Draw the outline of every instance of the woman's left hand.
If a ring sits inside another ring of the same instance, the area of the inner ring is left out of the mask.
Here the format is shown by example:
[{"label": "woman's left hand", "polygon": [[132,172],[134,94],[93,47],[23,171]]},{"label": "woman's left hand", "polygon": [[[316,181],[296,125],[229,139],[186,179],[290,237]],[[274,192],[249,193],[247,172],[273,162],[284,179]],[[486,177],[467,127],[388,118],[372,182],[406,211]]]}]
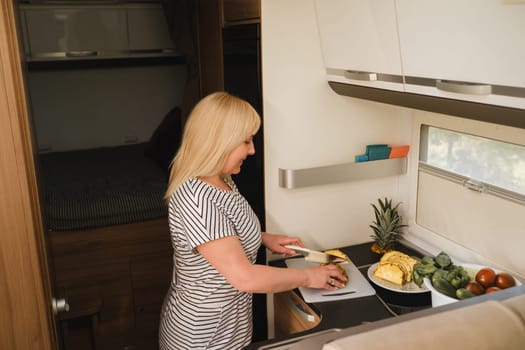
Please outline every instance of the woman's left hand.
[{"label": "woman's left hand", "polygon": [[277,234],[272,234],[263,232],[262,237],[263,245],[274,253],[280,254],[284,254],[288,256],[292,256],[296,254],[294,250],[284,247],[287,245],[295,245],[305,247],[300,238],[296,237],[290,237],[285,235]]}]

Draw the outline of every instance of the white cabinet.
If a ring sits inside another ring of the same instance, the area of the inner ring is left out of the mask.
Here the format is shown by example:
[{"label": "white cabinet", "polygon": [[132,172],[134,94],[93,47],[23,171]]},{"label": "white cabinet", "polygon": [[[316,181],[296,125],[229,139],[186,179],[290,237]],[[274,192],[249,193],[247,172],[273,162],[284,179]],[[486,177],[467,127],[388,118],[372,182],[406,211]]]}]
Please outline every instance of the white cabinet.
[{"label": "white cabinet", "polygon": [[345,84],[366,86],[450,99],[523,109],[525,108],[525,0],[329,0],[315,0],[321,43],[328,80]]},{"label": "white cabinet", "polygon": [[329,0],[316,0],[316,7],[322,50],[329,80],[346,83],[403,91],[401,63],[394,0]]},{"label": "white cabinet", "polygon": [[131,6],[127,8],[129,40],[129,49],[133,51],[147,50],[151,51],[156,50],[167,50],[172,49],[174,45],[171,39],[167,22],[164,12],[161,6],[155,5],[141,5]]},{"label": "white cabinet", "polygon": [[406,91],[456,99],[521,108],[525,108],[525,1],[493,0],[397,0],[398,23],[403,70],[406,77]]},{"label": "white cabinet", "polygon": [[23,8],[22,12],[24,19],[29,53],[31,58],[74,57],[88,57],[115,55],[120,51],[127,50],[126,14],[125,9],[113,7],[93,7],[79,6],[63,7],[32,6]]},{"label": "white cabinet", "polygon": [[174,46],[171,40],[166,18],[160,4],[102,4],[69,4],[21,5],[20,11],[25,48],[26,59],[30,61],[84,59],[125,58],[171,55],[175,54]]}]

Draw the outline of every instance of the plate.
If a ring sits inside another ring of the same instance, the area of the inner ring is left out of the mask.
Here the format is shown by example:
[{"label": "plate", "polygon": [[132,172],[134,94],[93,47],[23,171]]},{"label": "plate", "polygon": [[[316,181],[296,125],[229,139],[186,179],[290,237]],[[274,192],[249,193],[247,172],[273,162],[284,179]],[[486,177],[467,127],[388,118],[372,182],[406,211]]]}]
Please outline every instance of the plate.
[{"label": "plate", "polygon": [[371,282],[381,287],[391,291],[402,293],[419,293],[428,292],[429,290],[423,284],[420,288],[416,283],[412,282],[406,283],[402,285],[398,285],[376,277],[373,273],[375,269],[379,263],[375,263],[368,268],[367,274]]}]

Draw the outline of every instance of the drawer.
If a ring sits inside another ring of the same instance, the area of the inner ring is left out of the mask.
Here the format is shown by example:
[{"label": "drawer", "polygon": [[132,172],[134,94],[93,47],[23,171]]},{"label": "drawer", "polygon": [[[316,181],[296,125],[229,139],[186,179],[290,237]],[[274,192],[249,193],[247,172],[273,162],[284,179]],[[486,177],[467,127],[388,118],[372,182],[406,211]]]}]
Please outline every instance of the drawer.
[{"label": "drawer", "polygon": [[283,336],[311,329],[320,323],[320,316],[293,291],[278,293],[274,294],[274,307],[275,329],[275,336]]}]

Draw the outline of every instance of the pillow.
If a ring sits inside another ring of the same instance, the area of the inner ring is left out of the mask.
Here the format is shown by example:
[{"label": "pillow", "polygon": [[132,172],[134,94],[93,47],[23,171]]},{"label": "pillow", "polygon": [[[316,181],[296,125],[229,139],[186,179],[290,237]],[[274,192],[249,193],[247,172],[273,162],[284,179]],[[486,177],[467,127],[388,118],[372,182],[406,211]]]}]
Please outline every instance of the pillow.
[{"label": "pillow", "polygon": [[148,143],[146,143],[144,152],[145,156],[153,160],[164,171],[168,174],[169,170],[170,164],[180,145],[182,136],[182,132],[181,111],[179,107],[175,107],[167,113],[167,114],[153,133]]}]

